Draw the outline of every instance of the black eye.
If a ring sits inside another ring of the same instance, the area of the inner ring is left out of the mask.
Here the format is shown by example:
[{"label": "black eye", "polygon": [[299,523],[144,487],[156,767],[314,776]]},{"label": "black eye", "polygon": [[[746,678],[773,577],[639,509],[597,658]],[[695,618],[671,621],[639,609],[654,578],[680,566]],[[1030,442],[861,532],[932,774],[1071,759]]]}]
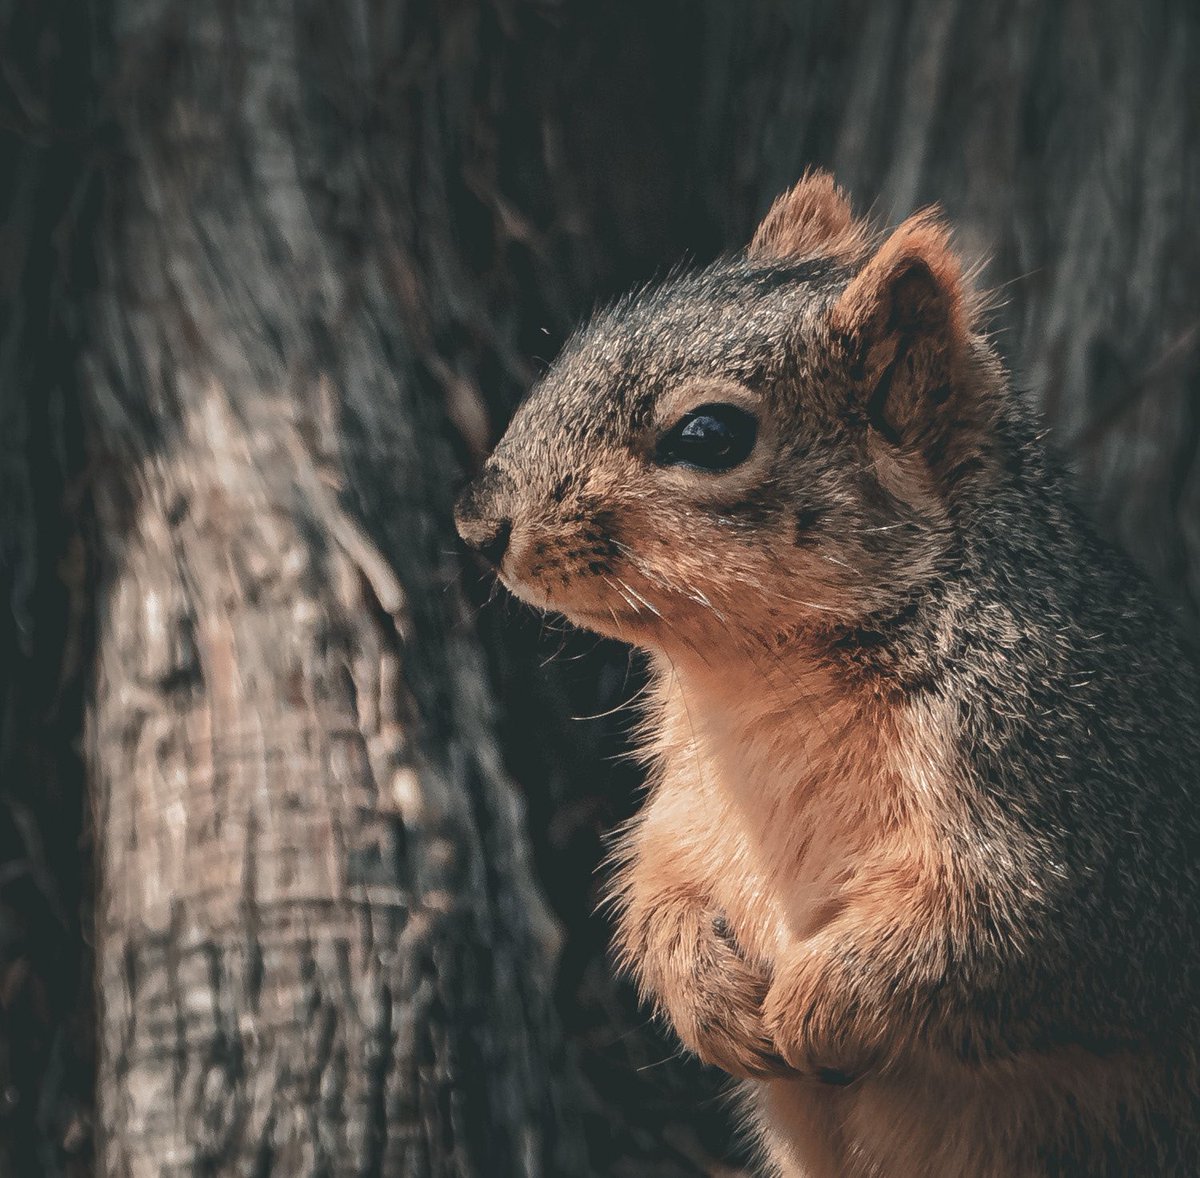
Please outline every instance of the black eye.
[{"label": "black eye", "polygon": [[754,447],[758,424],[752,414],[736,406],[728,404],[705,404],[687,413],[661,438],[656,451],[657,462],[667,465],[683,465],[701,470],[724,471],[738,465],[748,457]]}]

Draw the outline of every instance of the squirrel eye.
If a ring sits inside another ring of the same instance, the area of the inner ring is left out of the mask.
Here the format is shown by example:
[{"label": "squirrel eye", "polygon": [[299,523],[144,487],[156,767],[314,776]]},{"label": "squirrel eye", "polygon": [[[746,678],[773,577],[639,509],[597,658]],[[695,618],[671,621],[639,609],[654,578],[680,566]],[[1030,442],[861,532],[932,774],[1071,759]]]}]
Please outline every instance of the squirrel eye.
[{"label": "squirrel eye", "polygon": [[738,465],[750,455],[756,441],[757,423],[753,415],[739,407],[729,404],[704,404],[687,413],[661,438],[656,451],[656,460],[663,465],[682,465],[701,470],[724,471]]}]

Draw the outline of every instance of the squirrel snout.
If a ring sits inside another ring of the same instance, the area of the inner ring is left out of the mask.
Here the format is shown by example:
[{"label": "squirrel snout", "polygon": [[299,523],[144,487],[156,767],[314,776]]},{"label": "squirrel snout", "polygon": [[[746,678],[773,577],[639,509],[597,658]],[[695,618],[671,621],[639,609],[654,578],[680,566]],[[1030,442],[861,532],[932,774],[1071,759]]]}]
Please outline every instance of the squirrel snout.
[{"label": "squirrel snout", "polygon": [[459,498],[456,504],[454,514],[456,527],[462,540],[497,568],[501,563],[507,550],[512,531],[512,520],[492,510],[487,510],[481,502],[487,495],[481,493],[481,480],[469,486]]}]

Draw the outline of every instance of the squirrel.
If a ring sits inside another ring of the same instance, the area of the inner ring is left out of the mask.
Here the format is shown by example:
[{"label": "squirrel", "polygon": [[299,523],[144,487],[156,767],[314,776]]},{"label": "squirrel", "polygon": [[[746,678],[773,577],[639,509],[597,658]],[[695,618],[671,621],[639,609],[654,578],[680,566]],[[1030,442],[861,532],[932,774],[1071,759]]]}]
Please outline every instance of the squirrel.
[{"label": "squirrel", "polygon": [[1137,570],[1097,535],[980,325],[983,312],[939,212],[925,209],[884,234],[857,217],[829,174],[816,172],[777,199],[744,252],[646,288],[598,314],[566,344],[455,508],[458,531],[520,599],[647,651],[652,679],[639,737],[651,780],[647,800],[618,841],[613,891],[618,959],[689,1050],[739,1079],[766,1173],[820,1178],[1200,1175],[1200,682],[1174,623]]}]

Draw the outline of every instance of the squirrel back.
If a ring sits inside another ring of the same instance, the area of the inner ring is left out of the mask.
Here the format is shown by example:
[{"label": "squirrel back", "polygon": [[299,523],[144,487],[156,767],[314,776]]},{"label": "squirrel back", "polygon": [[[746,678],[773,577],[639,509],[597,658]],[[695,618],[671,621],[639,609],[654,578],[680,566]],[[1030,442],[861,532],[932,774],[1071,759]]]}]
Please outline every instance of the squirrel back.
[{"label": "squirrel back", "polygon": [[978,325],[980,309],[938,217],[921,212],[884,237],[857,220],[828,176],[811,174],[776,203],[745,254],[641,292],[603,313],[568,344],[458,505],[459,530],[519,597],[650,651],[655,683],[643,730],[652,794],[619,841],[614,899],[620,960],[691,1050],[742,1079],[767,1161],[777,1174],[881,1175],[1188,1174],[1200,1172],[1200,866],[1200,683],[1173,624],[1135,569],[1097,537]]}]

